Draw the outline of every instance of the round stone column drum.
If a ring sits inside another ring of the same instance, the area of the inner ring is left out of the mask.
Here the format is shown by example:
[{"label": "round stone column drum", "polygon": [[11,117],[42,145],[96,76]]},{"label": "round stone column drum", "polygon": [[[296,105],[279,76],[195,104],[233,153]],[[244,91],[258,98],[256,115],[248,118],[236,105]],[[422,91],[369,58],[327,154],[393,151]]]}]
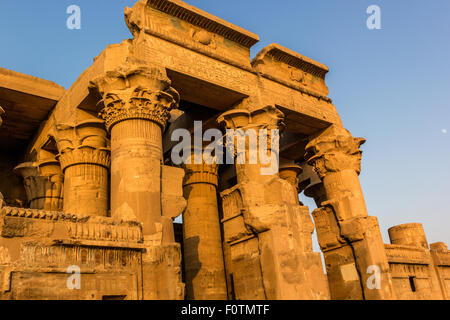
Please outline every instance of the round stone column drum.
[{"label": "round stone column drum", "polygon": [[428,248],[428,244],[423,226],[422,224],[418,223],[411,223],[407,224],[404,224],[393,227],[388,230],[389,236],[392,244],[401,245],[418,246],[416,247]]}]

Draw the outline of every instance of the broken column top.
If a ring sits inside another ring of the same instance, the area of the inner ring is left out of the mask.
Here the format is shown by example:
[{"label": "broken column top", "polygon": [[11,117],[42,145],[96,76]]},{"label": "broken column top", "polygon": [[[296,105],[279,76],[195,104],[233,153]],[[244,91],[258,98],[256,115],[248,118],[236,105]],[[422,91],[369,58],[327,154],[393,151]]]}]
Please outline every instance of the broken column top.
[{"label": "broken column top", "polygon": [[422,224],[418,223],[409,223],[400,225],[393,227],[388,230],[389,236],[392,244],[403,245],[416,246],[426,248],[428,248],[428,244],[425,232]]}]

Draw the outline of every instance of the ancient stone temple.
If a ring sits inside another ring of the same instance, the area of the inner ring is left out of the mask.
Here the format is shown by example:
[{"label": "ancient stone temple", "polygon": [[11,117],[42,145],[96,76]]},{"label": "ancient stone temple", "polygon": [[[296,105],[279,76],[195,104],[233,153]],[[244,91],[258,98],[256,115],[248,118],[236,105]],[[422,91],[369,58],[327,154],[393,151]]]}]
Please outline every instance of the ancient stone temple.
[{"label": "ancient stone temple", "polygon": [[[179,0],[142,0],[125,10],[125,21],[134,38],[107,47],[67,91],[55,83],[0,68],[0,225],[0,299],[125,299],[129,300],[170,299],[209,300],[450,299],[450,253],[444,243],[428,244],[421,224],[406,224],[389,229],[391,244],[384,244],[377,218],[368,214],[359,179],[364,139],[354,137],[344,128],[325,84],[326,66],[277,44],[269,45],[250,60],[250,48],[259,41],[258,36]],[[172,157],[179,141],[173,137],[182,128],[193,142],[185,151],[206,151],[209,144],[196,143],[199,122],[203,129],[224,133],[222,141],[228,149],[231,141],[225,137],[229,131],[239,132],[252,128],[257,134],[242,141],[265,141],[268,153],[275,154],[278,165],[273,172],[261,153],[256,157],[249,145],[231,152],[231,162],[219,163],[202,156],[195,162],[195,152],[178,164]],[[301,192],[315,200],[318,208],[312,212],[298,200]],[[317,233],[322,254],[313,250],[312,233]]]}]

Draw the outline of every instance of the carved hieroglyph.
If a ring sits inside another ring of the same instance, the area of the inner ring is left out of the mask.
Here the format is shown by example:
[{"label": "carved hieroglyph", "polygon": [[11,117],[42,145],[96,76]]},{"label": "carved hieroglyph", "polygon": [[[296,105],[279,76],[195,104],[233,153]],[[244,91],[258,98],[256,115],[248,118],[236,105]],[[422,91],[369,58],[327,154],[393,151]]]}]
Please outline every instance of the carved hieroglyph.
[{"label": "carved hieroglyph", "polygon": [[[355,138],[344,128],[334,125],[312,137],[306,148],[308,163],[313,166],[322,181],[322,185],[315,188],[320,198],[322,194],[326,200],[320,204],[319,208],[313,212],[319,240],[326,262],[331,295],[332,299],[393,299],[395,296],[386,255],[377,219],[368,215],[359,179],[362,151],[358,148],[366,140],[359,138]],[[381,272],[381,289],[375,289],[368,284],[373,273],[374,267]],[[319,188],[325,189],[322,193]]]},{"label": "carved hieroglyph", "polygon": [[[328,290],[326,280],[322,268],[319,254],[312,251],[311,235],[313,231],[313,225],[306,208],[299,206],[298,194],[295,186],[278,176],[278,173],[267,175],[261,173],[264,166],[259,159],[257,164],[236,164],[237,179],[238,183],[234,188],[222,192],[224,217],[222,221],[224,230],[224,236],[230,251],[226,257],[232,261],[225,264],[229,266],[227,273],[231,276],[237,299],[328,299]],[[226,112],[219,117],[218,121],[231,129],[278,129],[282,126],[283,114],[272,105],[251,112],[245,109],[237,109]],[[246,144],[245,159],[249,159],[249,148]],[[269,143],[268,152],[278,152]],[[310,219],[304,219],[306,215]]]}]

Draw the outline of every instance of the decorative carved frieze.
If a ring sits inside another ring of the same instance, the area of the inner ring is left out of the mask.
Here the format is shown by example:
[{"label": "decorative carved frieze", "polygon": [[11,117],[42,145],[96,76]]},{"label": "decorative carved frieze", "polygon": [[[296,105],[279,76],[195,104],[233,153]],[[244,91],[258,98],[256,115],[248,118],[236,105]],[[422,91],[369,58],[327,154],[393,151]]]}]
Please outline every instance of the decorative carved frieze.
[{"label": "decorative carved frieze", "polygon": [[[20,233],[8,232],[9,236],[31,237],[38,234],[35,230],[40,230],[40,238],[57,239],[62,241],[74,239],[83,240],[108,241],[133,242],[141,242],[143,241],[141,224],[135,221],[123,221],[105,217],[92,217],[70,213],[54,211],[8,207],[4,207],[0,209],[0,216],[3,220],[3,231],[15,229]],[[23,223],[28,225],[27,230],[17,229],[17,220],[8,220],[9,218],[24,219]],[[60,225],[48,225],[48,227],[43,227],[43,223],[48,224],[53,224],[58,222]],[[45,237],[44,230],[48,230],[49,234]]]}]

